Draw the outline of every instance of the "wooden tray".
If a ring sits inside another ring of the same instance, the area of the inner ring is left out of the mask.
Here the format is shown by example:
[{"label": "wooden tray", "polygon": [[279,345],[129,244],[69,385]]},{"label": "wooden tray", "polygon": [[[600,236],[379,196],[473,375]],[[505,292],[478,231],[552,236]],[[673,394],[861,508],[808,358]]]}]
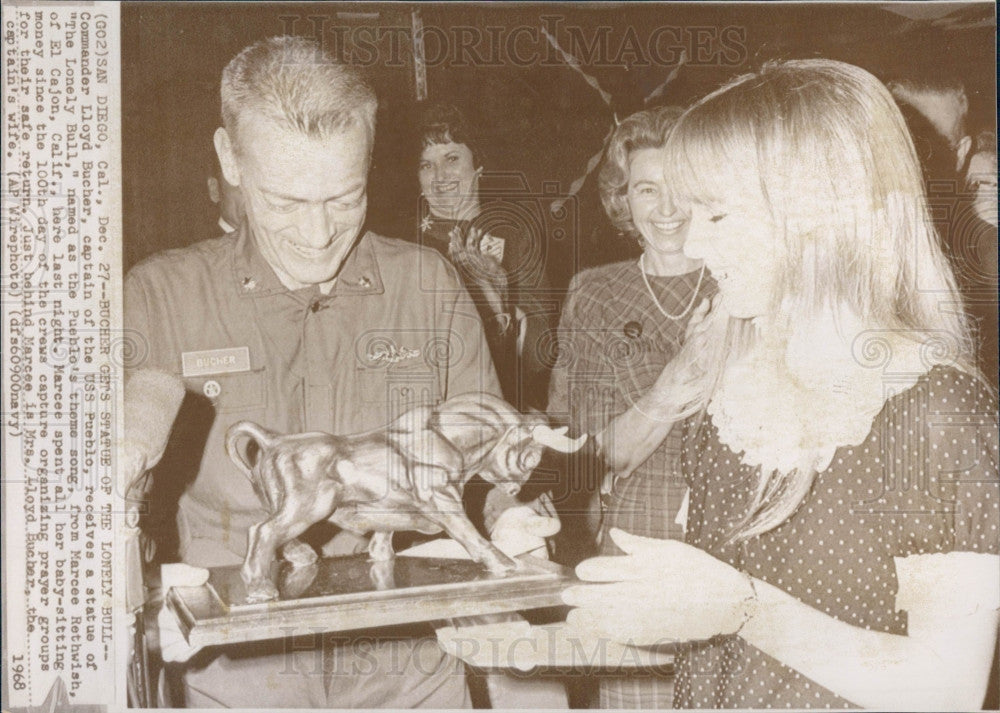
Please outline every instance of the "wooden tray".
[{"label": "wooden tray", "polygon": [[384,563],[370,562],[366,553],[354,556],[325,558],[308,567],[294,569],[286,562],[276,563],[272,573],[279,590],[279,600],[247,605],[245,588],[237,566],[210,569],[209,581],[201,587],[171,587],[165,600],[176,616],[188,643],[199,646],[237,643],[284,637],[346,631],[485,614],[492,614],[561,605],[560,592],[575,580],[567,568],[526,555],[517,558],[523,568],[507,576],[491,575],[483,566],[470,560],[399,557]]}]

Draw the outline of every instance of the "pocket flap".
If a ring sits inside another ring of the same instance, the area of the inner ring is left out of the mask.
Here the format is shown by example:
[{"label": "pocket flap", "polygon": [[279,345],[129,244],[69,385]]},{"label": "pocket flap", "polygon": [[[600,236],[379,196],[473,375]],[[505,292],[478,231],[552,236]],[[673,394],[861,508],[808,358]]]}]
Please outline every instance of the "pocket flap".
[{"label": "pocket flap", "polygon": [[213,404],[218,413],[264,409],[267,404],[264,368],[246,372],[208,375],[204,376],[188,377],[184,379],[187,390],[207,397]]}]

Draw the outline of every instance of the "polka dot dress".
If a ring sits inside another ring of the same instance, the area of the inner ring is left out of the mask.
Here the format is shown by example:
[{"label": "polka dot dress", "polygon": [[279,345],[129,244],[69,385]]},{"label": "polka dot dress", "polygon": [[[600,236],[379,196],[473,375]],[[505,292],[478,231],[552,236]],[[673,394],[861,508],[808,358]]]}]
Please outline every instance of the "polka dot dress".
[{"label": "polka dot dress", "polygon": [[[651,388],[663,369],[680,349],[690,314],[676,320],[668,320],[659,312],[647,289],[635,259],[588,270],[574,278],[559,327],[559,360],[552,371],[548,411],[550,415],[566,414],[574,434],[603,430],[612,417],[622,413]],[[674,521],[688,489],[680,473],[680,426],[673,428],[662,444],[626,479],[619,479],[605,500],[601,554],[622,554],[605,532],[613,526],[634,534],[660,538],[683,538],[683,529]],[[643,671],[603,676],[600,681],[600,708],[670,709],[673,699],[672,677]],[[681,315],[689,306],[715,294],[718,288],[709,275],[695,271],[679,276],[646,276],[659,304],[670,314]],[[563,535],[580,531],[572,513],[563,512]],[[598,488],[596,483],[576,486],[579,491],[592,492]]]},{"label": "polka dot dress", "polygon": [[[820,611],[855,626],[901,635],[907,632],[906,612],[895,612],[896,578],[893,556],[950,551],[1000,552],[1000,486],[997,469],[998,457],[997,403],[974,377],[950,368],[935,367],[911,388],[887,401],[863,444],[838,450],[829,469],[817,475],[810,491],[792,517],[777,528],[740,545],[730,544],[727,538],[744,513],[757,477],[754,469],[741,464],[738,456],[720,443],[711,421],[687,423],[682,468],[691,488],[687,541],[787,592]],[[674,707],[701,708],[780,708],[857,707],[851,702],[814,683],[733,635],[685,645],[677,660]]]}]

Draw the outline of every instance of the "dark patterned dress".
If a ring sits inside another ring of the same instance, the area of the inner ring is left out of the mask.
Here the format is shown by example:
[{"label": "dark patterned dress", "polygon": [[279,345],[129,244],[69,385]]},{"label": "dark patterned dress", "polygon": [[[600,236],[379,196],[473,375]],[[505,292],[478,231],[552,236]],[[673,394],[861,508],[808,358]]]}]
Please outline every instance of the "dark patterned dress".
[{"label": "dark patterned dress", "polygon": [[[559,326],[559,357],[551,376],[548,413],[554,421],[569,424],[572,435],[598,432],[648,390],[681,346],[690,313],[675,322],[663,316],[655,305],[643,281],[637,261],[630,260],[585,271],[574,277]],[[676,426],[661,446],[627,479],[619,479],[603,504],[603,531],[616,526],[630,533],[657,538],[683,538],[683,530],[675,521],[687,488],[679,469],[680,428]],[[557,542],[557,559],[572,562],[592,554],[598,515],[589,501],[598,490],[603,473],[577,472],[553,494],[563,520],[563,538]],[[672,699],[672,678],[644,674],[601,679],[601,707],[621,708],[644,707],[670,708]],[[682,314],[694,298],[695,306],[717,290],[707,271],[695,296],[700,270],[675,277],[647,276],[663,309],[672,315]],[[607,536],[603,536],[601,550],[603,554],[621,554]]]},{"label": "dark patterned dress", "polygon": [[501,264],[507,276],[510,308],[518,308],[523,315],[524,324],[514,323],[504,331],[495,320],[492,309],[473,279],[459,270],[465,285],[477,307],[482,320],[504,396],[511,403],[522,410],[544,408],[550,361],[545,359],[543,342],[553,325],[557,303],[551,296],[551,290],[545,270],[544,239],[511,219],[512,213],[502,200],[484,204],[475,219],[457,221],[432,216],[424,203],[418,243],[434,249],[450,260],[448,249],[451,231],[457,227],[461,236],[466,236],[470,227],[478,228],[500,242]]},{"label": "dark patterned dress", "polygon": [[[938,365],[912,387],[887,401],[864,443],[838,449],[828,470],[818,474],[807,496],[788,522],[740,546],[726,543],[729,531],[745,510],[756,476],[728,447],[720,443],[710,418],[695,433],[695,420],[685,423],[682,468],[691,488],[687,541],[740,569],[791,594],[799,600],[848,624],[881,632],[906,635],[907,615],[894,609],[898,586],[893,558],[915,554],[963,551],[1000,553],[1000,483],[998,479],[997,403],[982,383],[962,372]],[[680,708],[773,708],[858,707],[746,643],[736,635],[685,644],[677,658],[675,705]]]}]

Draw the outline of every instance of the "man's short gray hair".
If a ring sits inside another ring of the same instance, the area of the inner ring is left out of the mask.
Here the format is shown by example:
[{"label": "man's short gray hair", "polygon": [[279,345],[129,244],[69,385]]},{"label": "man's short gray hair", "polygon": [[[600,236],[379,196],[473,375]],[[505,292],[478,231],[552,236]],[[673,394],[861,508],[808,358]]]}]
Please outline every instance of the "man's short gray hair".
[{"label": "man's short gray hair", "polygon": [[303,37],[283,36],[268,38],[247,47],[232,59],[223,71],[221,82],[222,123],[236,144],[240,121],[251,111],[264,116],[284,127],[297,130],[310,137],[323,138],[360,123],[367,128],[373,140],[377,99],[374,91],[358,68],[337,61],[315,41]]}]

